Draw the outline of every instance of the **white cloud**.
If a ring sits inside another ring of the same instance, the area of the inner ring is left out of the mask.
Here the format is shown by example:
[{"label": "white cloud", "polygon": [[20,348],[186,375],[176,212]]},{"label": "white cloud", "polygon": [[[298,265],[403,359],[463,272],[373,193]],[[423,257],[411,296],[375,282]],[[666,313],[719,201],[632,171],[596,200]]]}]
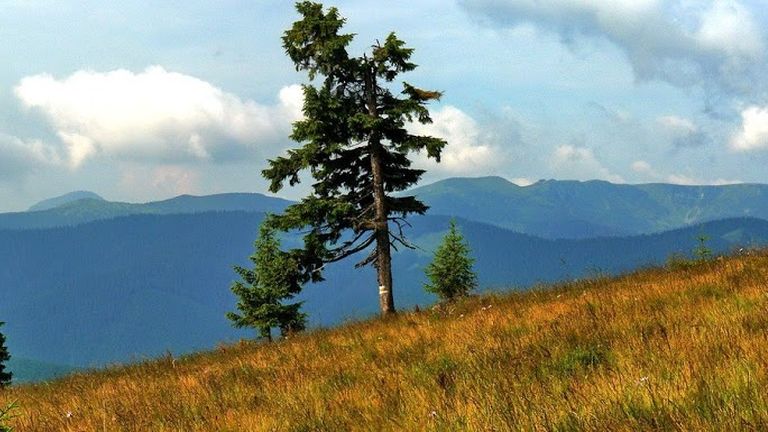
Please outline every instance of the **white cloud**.
[{"label": "white cloud", "polygon": [[591,149],[584,147],[578,147],[571,145],[561,145],[555,149],[551,159],[552,168],[556,171],[558,176],[562,178],[572,178],[580,180],[602,179],[615,183],[623,183],[626,181],[620,176],[613,173],[601,164]]},{"label": "white cloud", "polygon": [[433,123],[425,125],[421,124],[412,124],[409,128],[411,133],[422,135],[427,135],[445,139],[448,144],[443,150],[439,164],[427,159],[425,154],[419,155],[419,164],[433,170],[455,175],[488,174],[488,171],[503,164],[505,160],[505,156],[495,143],[494,137],[484,132],[473,118],[457,108],[452,106],[447,106],[438,111],[431,112]]},{"label": "white cloud", "polygon": [[0,181],[4,181],[15,180],[28,175],[38,169],[45,168],[54,167],[60,162],[60,158],[55,149],[38,140],[23,140],[17,137],[0,133]]},{"label": "white cloud", "polygon": [[694,35],[695,39],[700,43],[702,47],[717,51],[728,53],[733,60],[744,59],[760,59],[764,54],[765,47],[762,39],[760,30],[751,13],[737,0],[716,0],[711,3],[711,7],[702,12],[700,25]]},{"label": "white cloud", "polygon": [[751,106],[741,111],[741,116],[742,120],[740,130],[731,138],[731,147],[736,150],[743,151],[761,150],[768,147],[768,107]]},{"label": "white cloud", "polygon": [[683,185],[700,185],[704,183],[699,180],[695,179],[691,177],[680,174],[672,174],[667,177],[667,181],[672,184]]},{"label": "white cloud", "polygon": [[157,161],[167,163],[190,161],[217,161],[247,157],[260,147],[273,145],[287,138],[291,121],[301,117],[302,92],[299,86],[286,87],[280,91],[278,103],[272,107],[243,100],[195,77],[168,71],[158,65],[137,73],[121,69],[107,72],[79,71],[61,80],[46,74],[24,77],[15,89],[15,94],[26,108],[37,110],[48,120],[67,149],[68,161],[73,168],[87,160],[100,155],[121,159]]},{"label": "white cloud", "polygon": [[700,127],[691,120],[686,118],[674,115],[668,115],[657,118],[657,122],[666,133],[674,146],[679,149],[682,148],[694,148],[701,147],[709,143],[711,139],[707,134],[702,131]]},{"label": "white cloud", "polygon": [[637,0],[627,1],[605,0],[462,0],[462,5],[471,13],[499,26],[512,27],[530,23],[558,33],[565,43],[571,44],[584,37],[602,38],[609,41],[624,51],[637,78],[641,80],[659,79],[680,87],[703,85],[709,89],[717,88],[728,93],[750,94],[754,88],[754,76],[764,69],[765,48],[762,31],[750,10],[737,0]]},{"label": "white cloud", "polygon": [[726,179],[707,180],[677,173],[666,175],[660,173],[646,161],[639,160],[632,163],[631,167],[634,172],[644,175],[649,180],[680,185],[726,185],[744,183],[740,180]]},{"label": "white cloud", "polygon": [[631,168],[634,172],[648,176],[654,178],[658,178],[659,174],[655,171],[649,163],[643,160],[639,160],[631,163]]},{"label": "white cloud", "polygon": [[141,165],[130,164],[121,170],[119,186],[127,193],[135,193],[135,191],[151,191],[152,196],[156,198],[163,198],[185,194],[194,194],[200,192],[199,184],[200,174],[196,168],[187,166],[171,165],[161,165],[152,167]]},{"label": "white cloud", "polygon": [[659,117],[657,120],[659,124],[670,131],[686,133],[695,133],[698,129],[692,121],[688,119],[673,115]]},{"label": "white cloud", "polygon": [[528,178],[522,177],[518,178],[514,178],[510,179],[510,181],[518,186],[524,187],[529,186],[535,183],[534,181]]},{"label": "white cloud", "polygon": [[672,174],[666,177],[667,182],[672,184],[685,185],[713,185],[717,186],[724,185],[740,184],[744,182],[739,180],[727,179],[723,179],[721,178],[714,180],[709,181],[680,174]]}]

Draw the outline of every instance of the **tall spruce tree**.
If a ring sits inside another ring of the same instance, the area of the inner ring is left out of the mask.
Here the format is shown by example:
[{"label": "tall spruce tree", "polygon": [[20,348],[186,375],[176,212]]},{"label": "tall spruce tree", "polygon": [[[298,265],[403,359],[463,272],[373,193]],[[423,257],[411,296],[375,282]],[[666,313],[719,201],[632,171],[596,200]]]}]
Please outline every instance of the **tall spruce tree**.
[{"label": "tall spruce tree", "polygon": [[[7,371],[6,370],[6,363],[11,357],[5,344],[6,343],[6,339],[3,333],[0,331],[0,388],[10,385],[12,378],[12,373]],[[0,321],[0,328],[6,323]]]},{"label": "tall spruce tree", "polygon": [[434,255],[434,260],[426,267],[425,272],[430,282],[424,286],[427,291],[437,294],[441,299],[450,301],[466,295],[477,286],[477,277],[473,270],[474,259],[471,258],[469,245],[458,230],[455,221],[451,221],[449,230]]},{"label": "tall spruce tree", "polygon": [[284,336],[293,332],[304,330],[307,314],[300,312],[301,302],[285,304],[286,300],[290,299],[301,290],[299,267],[294,258],[280,249],[280,243],[267,222],[261,225],[260,234],[255,243],[255,252],[250,258],[254,266],[252,270],[235,265],[235,271],[243,279],[233,283],[231,289],[239,298],[237,306],[240,313],[228,312],[227,316],[237,328],[249,327],[257,329],[259,335],[271,341],[273,328],[279,328]]},{"label": "tall spruce tree", "polygon": [[402,191],[418,182],[424,171],[411,168],[410,153],[423,151],[438,162],[446,141],[434,137],[413,135],[405,128],[409,122],[431,123],[426,103],[440,98],[441,92],[421,90],[403,81],[401,95],[396,95],[389,87],[402,73],[414,70],[417,66],[410,61],[413,50],[391,32],[383,42],[376,41],[370,52],[357,57],[350,56],[347,48],[355,35],[339,33],[345,22],[335,7],[324,11],[322,4],[306,1],[295,4],[302,18],[283,34],[283,46],[298,71],[307,71],[310,81],[323,77],[318,86],[304,85],[303,119],[295,123],[291,139],[303,145],[288,151],[286,156],[269,161],[269,168],[263,171],[273,193],[281,190],[286,180],[292,186],[300,182],[300,173],[307,170],[314,180],[311,193],[273,221],[280,230],[304,230],[304,248],[293,250],[306,281],[321,281],[323,265],[366,250],[371,250],[356,266],[372,264],[377,268],[381,312],[386,314],[395,312],[392,287],[391,248],[399,246],[412,247],[403,236],[406,215],[426,213],[427,207],[413,196],[393,196],[394,192]]}]

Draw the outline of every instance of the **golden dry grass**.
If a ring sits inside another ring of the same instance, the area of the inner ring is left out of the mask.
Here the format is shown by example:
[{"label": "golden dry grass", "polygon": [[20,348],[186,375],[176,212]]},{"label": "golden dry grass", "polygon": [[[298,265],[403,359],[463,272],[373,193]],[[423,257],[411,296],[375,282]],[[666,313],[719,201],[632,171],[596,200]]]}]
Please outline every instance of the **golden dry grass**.
[{"label": "golden dry grass", "polygon": [[18,401],[17,417],[9,423],[20,431],[373,431],[642,430],[768,430],[768,254],[728,258],[678,270],[650,269],[614,279],[597,279],[543,288],[529,293],[476,297],[442,309],[399,315],[392,319],[353,323],[335,329],[317,331],[271,345],[245,343],[174,360],[170,357],[135,365],[76,375],[47,384],[18,386],[0,393],[0,402]]}]

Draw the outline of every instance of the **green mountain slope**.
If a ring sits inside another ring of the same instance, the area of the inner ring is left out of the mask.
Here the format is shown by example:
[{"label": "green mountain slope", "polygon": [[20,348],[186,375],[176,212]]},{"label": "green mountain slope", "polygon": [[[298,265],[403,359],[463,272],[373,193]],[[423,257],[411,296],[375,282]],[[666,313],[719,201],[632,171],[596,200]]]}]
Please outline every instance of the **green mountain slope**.
[{"label": "green mountain slope", "polygon": [[[7,324],[4,329],[12,355],[55,364],[86,366],[133,360],[163,354],[168,350],[177,353],[212,347],[222,341],[239,339],[252,333],[234,330],[224,316],[236,303],[228,287],[236,277],[232,265],[246,265],[263,214],[240,212],[210,212],[196,214],[138,215],[55,229],[0,231],[0,315]],[[647,236],[577,240],[549,240],[513,232],[491,225],[459,219],[460,228],[472,246],[482,290],[525,288],[536,283],[578,278],[598,272],[612,274],[663,261],[672,253],[690,251],[696,244],[695,238],[701,231],[711,236],[710,246],[717,251],[728,251],[736,245],[768,244],[768,221],[753,219],[733,219]],[[354,270],[354,259],[328,267],[325,283],[307,286],[301,297],[313,325],[330,325],[376,313],[378,304],[373,269]],[[429,305],[435,298],[423,291],[424,269],[439,238],[448,227],[449,217],[428,216],[413,218],[409,237],[422,249],[401,251],[393,256],[397,306]]]},{"label": "green mountain slope", "polygon": [[56,207],[27,212],[0,213],[0,229],[33,229],[72,226],[90,222],[124,216],[146,214],[189,214],[212,211],[281,212],[291,201],[255,193],[228,193],[206,196],[196,196],[184,195],[166,200],[141,204],[107,201],[100,198],[89,197],[72,200],[64,200]]},{"label": "green mountain slope", "polygon": [[526,187],[521,187],[499,177],[454,178],[417,188],[411,191],[431,206],[430,214],[453,215],[547,238],[587,238],[599,236],[622,236],[658,232],[683,227],[702,222],[735,217],[747,217],[768,218],[768,185],[748,184],[716,186],[684,186],[664,184],[627,185],[596,181],[581,182],[545,180]]},{"label": "green mountain slope", "polygon": [[48,210],[81,200],[88,199],[103,201],[103,198],[93,192],[85,191],[77,191],[41,201],[31,206],[28,211],[32,212],[39,211]]},{"label": "green mountain slope", "polygon": [[[664,184],[627,185],[596,181],[542,181],[523,188],[499,177],[477,178],[452,178],[417,188],[406,193],[414,193],[431,206],[430,214],[455,216],[545,238],[589,238],[603,236],[623,236],[659,232],[688,226],[698,223],[734,217],[754,217],[768,219],[768,185],[748,184],[717,186],[683,186]],[[167,200],[142,204],[111,202],[95,198],[64,201],[56,207],[41,211],[0,214],[0,229],[26,229],[74,225],[122,216],[145,214],[197,213],[208,211],[236,211],[279,212],[292,202],[278,198],[245,193],[202,196],[181,196]]]}]

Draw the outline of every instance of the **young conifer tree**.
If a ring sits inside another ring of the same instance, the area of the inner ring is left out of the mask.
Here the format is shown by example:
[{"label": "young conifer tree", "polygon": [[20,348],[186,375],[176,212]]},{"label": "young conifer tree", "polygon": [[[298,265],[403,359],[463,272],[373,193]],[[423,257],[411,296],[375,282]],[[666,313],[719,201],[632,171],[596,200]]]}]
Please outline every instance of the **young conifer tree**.
[{"label": "young conifer tree", "polygon": [[[12,373],[7,371],[6,370],[6,363],[11,357],[5,344],[6,343],[6,339],[3,333],[0,332],[0,388],[10,385],[12,378]],[[6,323],[0,321],[0,328]]]},{"label": "young conifer tree", "polygon": [[324,11],[320,3],[306,1],[295,4],[301,18],[283,35],[283,46],[298,70],[307,72],[310,81],[320,78],[318,85],[304,85],[303,119],[295,123],[291,139],[303,145],[288,151],[287,155],[269,161],[269,168],[263,171],[273,193],[282,190],[285,180],[292,186],[300,182],[300,172],[308,172],[314,180],[310,194],[275,219],[275,226],[281,230],[304,230],[304,248],[292,251],[300,264],[305,281],[321,281],[323,265],[366,250],[371,251],[357,266],[372,264],[377,268],[380,306],[383,315],[395,312],[392,288],[391,248],[399,245],[410,247],[402,234],[407,214],[424,214],[428,207],[412,196],[392,195],[417,183],[424,171],[411,168],[410,154],[425,151],[428,157],[438,160],[446,141],[434,137],[413,135],[405,128],[409,122],[431,123],[426,104],[442,96],[439,92],[422,90],[404,82],[399,96],[389,88],[401,73],[414,70],[417,65],[409,61],[413,51],[392,32],[382,42],[376,41],[369,53],[353,57],[347,50],[355,35],[340,33],[345,21],[334,7]]},{"label": "young conifer tree", "polygon": [[425,272],[430,282],[424,286],[426,290],[438,295],[443,300],[451,301],[459,297],[465,296],[477,286],[477,278],[473,269],[474,259],[470,257],[470,247],[456,227],[455,221],[451,221],[449,231],[444,237],[442,242],[435,252],[433,260],[426,268]]},{"label": "young conifer tree", "polygon": [[257,329],[259,335],[271,341],[273,328],[280,328],[282,335],[304,330],[307,314],[300,312],[301,302],[287,304],[283,303],[301,291],[298,264],[290,255],[280,249],[280,242],[273,231],[266,222],[261,225],[259,238],[255,241],[255,252],[250,258],[255,267],[251,269],[235,266],[235,271],[243,279],[233,283],[231,289],[239,298],[237,306],[240,313],[229,312],[227,316],[237,328],[248,327]]}]

